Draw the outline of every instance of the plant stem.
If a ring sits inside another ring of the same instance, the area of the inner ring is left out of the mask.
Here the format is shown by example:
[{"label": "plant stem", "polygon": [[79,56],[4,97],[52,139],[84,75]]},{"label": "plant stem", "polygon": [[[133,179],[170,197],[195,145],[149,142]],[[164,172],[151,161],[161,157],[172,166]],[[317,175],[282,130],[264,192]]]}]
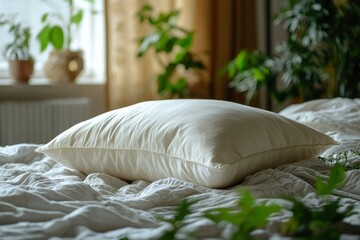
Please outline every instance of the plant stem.
[{"label": "plant stem", "polygon": [[71,25],[72,19],[74,8],[73,4],[73,0],[68,0],[69,8],[69,18],[68,22],[69,20],[67,27],[67,37],[66,48],[69,49],[70,49],[71,41],[72,43],[71,34]]}]

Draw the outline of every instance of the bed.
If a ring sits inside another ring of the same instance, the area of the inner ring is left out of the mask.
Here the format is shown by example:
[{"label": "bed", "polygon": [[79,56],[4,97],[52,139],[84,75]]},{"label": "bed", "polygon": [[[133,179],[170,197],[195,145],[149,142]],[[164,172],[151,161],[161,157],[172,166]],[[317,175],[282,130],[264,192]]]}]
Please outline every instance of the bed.
[{"label": "bed", "polygon": [[[240,140],[236,131],[240,124],[234,120],[247,114],[233,115],[233,104],[225,113],[220,103],[222,121],[216,117],[216,111],[206,109],[216,109],[218,102],[209,102],[216,105],[193,107],[185,103],[182,110],[172,106],[182,106],[182,102],[172,102],[168,105],[160,107],[153,102],[145,104],[142,109],[126,108],[121,113],[123,118],[115,121],[114,116],[110,114],[87,121],[68,132],[60,134],[53,142],[41,145],[27,143],[0,147],[0,239],[158,239],[169,227],[169,223],[160,219],[173,216],[179,203],[184,199],[195,202],[192,207],[192,212],[186,219],[186,225],[178,233],[179,238],[197,229],[196,239],[224,239],[228,230],[227,224],[215,224],[202,216],[205,211],[216,208],[235,207],[239,198],[239,189],[248,189],[258,202],[269,204],[274,203],[284,206],[283,210],[272,216],[266,228],[251,232],[254,239],[282,239],[278,233],[279,225],[291,216],[287,196],[297,196],[307,203],[318,204],[314,184],[316,177],[326,178],[331,167],[316,156],[330,156],[350,149],[360,151],[360,99],[335,98],[317,100],[289,106],[278,114],[271,115],[276,121],[266,119],[268,125],[263,129],[264,124],[258,125],[254,123],[269,117],[251,108],[245,107],[240,111],[255,112],[251,119],[245,119],[252,127],[241,126],[242,135]],[[226,155],[225,161],[237,154],[237,140],[244,148],[258,151],[281,138],[280,132],[289,125],[296,127],[281,144],[288,144],[294,139],[303,138],[308,142],[317,139],[318,149],[301,148],[294,151],[294,147],[286,148],[285,156],[273,155],[273,149],[267,149],[261,154],[248,153],[252,158],[244,165],[233,165],[228,169],[219,163],[212,163],[212,169],[199,169],[206,165],[210,154]],[[352,229],[344,232],[341,239],[360,239],[360,169],[352,169],[345,172],[345,183],[333,192],[332,197],[339,197],[341,206],[354,205],[354,214],[343,221]],[[182,165],[184,161],[176,159],[175,166],[166,166],[171,151],[186,156],[190,147],[192,152],[191,158],[206,155],[203,163],[196,165]],[[152,142],[152,147],[167,153],[153,156],[153,152],[112,152],[116,148],[126,149],[135,144],[137,148],[149,147],[147,142]],[[186,122],[190,118],[199,123],[196,129],[192,126],[186,126],[190,132],[173,123],[173,114]],[[137,159],[129,163],[118,163],[118,158]],[[174,110],[163,115],[157,111],[166,107]],[[349,155],[349,161],[354,164],[360,159]],[[93,144],[104,143],[95,153]],[[215,134],[226,134],[220,139],[212,140]],[[69,145],[77,145],[77,148],[71,153]],[[92,123],[101,121],[102,125],[94,127]],[[204,125],[217,126],[209,130]],[[197,119],[198,112],[203,112],[201,118]],[[227,136],[231,135],[233,141],[228,141]],[[217,127],[228,129],[225,133]],[[115,129],[122,134],[116,136]],[[237,174],[246,168],[245,173]],[[318,135],[313,135],[313,128]],[[205,138],[202,130],[207,132]]]}]

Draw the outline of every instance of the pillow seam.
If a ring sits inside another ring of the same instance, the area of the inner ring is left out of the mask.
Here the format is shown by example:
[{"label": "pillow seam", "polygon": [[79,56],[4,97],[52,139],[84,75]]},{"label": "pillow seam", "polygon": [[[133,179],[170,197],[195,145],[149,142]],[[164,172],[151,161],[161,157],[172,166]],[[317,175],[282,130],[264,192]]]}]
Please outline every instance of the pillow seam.
[{"label": "pillow seam", "polygon": [[162,155],[182,161],[209,168],[216,169],[220,169],[228,167],[230,167],[236,164],[240,161],[243,161],[248,159],[257,155],[264,154],[272,152],[279,151],[286,149],[291,149],[305,147],[309,148],[321,146],[327,146],[336,145],[336,143],[333,144],[329,143],[327,144],[299,145],[287,147],[283,147],[274,149],[272,149],[249,155],[248,156],[239,158],[232,163],[228,164],[216,163],[217,166],[215,166],[207,165],[190,160],[177,156],[170,155],[165,153],[161,153],[149,150],[141,149],[119,148],[115,148],[93,147],[77,147],[73,146],[59,147],[55,147],[43,149],[38,150],[41,151],[39,152],[50,150],[56,150],[65,148],[70,149],[89,149],[110,150],[115,150],[132,151],[149,152],[149,153]]}]

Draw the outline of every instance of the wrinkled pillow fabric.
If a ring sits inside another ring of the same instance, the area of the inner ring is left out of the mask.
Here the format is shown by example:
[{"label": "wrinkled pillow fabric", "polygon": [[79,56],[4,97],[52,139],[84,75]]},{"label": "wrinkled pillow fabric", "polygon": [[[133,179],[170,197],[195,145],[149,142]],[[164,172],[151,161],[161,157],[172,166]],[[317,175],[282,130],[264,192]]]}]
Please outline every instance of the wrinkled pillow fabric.
[{"label": "wrinkled pillow fabric", "polygon": [[185,99],[187,100],[161,100],[144,102],[108,112],[78,124],[60,134],[51,141],[36,150],[49,156],[62,164],[88,174],[98,172],[109,174],[128,181],[143,180],[153,181],[164,178],[172,177],[213,188],[225,188],[240,183],[245,176],[267,168],[273,168],[279,165],[307,159],[317,156],[336,143],[332,138],[311,128],[279,115],[275,113],[227,101]]}]

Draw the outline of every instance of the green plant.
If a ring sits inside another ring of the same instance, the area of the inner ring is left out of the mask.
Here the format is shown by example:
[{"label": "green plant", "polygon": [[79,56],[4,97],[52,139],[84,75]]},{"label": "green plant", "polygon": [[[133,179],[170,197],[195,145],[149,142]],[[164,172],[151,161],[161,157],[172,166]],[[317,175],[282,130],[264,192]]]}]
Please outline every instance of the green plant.
[{"label": "green plant", "polygon": [[[41,18],[41,22],[44,24],[37,36],[40,43],[40,48],[41,52],[45,51],[48,46],[51,45],[57,50],[66,49],[70,49],[75,34],[79,27],[81,23],[83,18],[83,14],[84,10],[80,8],[76,8],[74,4],[74,0],[64,0],[67,4],[67,14],[65,11],[64,13],[56,12],[44,13]],[[95,0],[83,0],[93,4]]]},{"label": "green plant", "polygon": [[317,192],[318,199],[324,201],[319,207],[312,207],[307,205],[297,198],[291,198],[290,200],[293,204],[290,210],[292,211],[293,215],[282,227],[282,232],[283,234],[292,236],[296,238],[305,239],[339,239],[341,234],[341,229],[344,219],[354,214],[353,210],[355,205],[350,205],[344,209],[340,203],[340,199],[326,198],[326,195],[331,194],[334,190],[340,186],[344,179],[345,173],[344,168],[340,165],[334,165],[331,170],[330,175],[327,181],[317,178],[315,183]]},{"label": "green plant", "polygon": [[[329,176],[325,179],[317,177],[315,183],[316,195],[316,199],[319,203],[316,207],[308,204],[304,203],[302,199],[295,196],[286,199],[292,203],[289,209],[293,215],[282,224],[277,234],[282,236],[291,237],[291,239],[339,239],[344,226],[344,219],[354,214],[354,205],[350,205],[343,207],[340,203],[340,197],[332,197],[328,196],[337,188],[341,187],[345,177],[345,171],[342,164],[336,164],[330,168]],[[255,229],[265,228],[271,215],[284,210],[280,205],[258,203],[248,190],[240,190],[239,197],[236,208],[217,208],[206,211],[202,216],[207,218],[219,225],[224,224],[229,224],[233,226],[233,230],[229,236],[224,236],[228,239],[253,239],[251,234]],[[186,219],[192,212],[194,202],[183,199],[177,208],[174,217],[169,219],[161,219],[164,221],[170,223],[170,229],[164,232],[160,239],[179,239],[178,234],[181,229],[186,226]],[[197,232],[193,232],[190,236],[183,236],[187,239],[193,239]]]},{"label": "green plant", "polygon": [[[181,228],[182,228],[186,225],[185,222],[185,218],[193,212],[191,208],[197,202],[195,201],[190,201],[186,199],[185,199],[180,202],[180,203],[176,209],[175,215],[171,218],[170,219],[166,219],[162,218],[162,220],[170,224],[171,228],[163,233],[163,234],[159,239],[159,240],[178,239],[177,234]],[[190,239],[191,237],[186,235],[186,239]]]},{"label": "green plant", "polygon": [[6,44],[1,54],[6,58],[10,60],[33,60],[32,54],[30,52],[30,44],[31,32],[29,27],[25,27],[19,22],[15,22],[15,16],[11,17],[11,16],[6,17],[3,13],[0,16],[0,26],[8,26],[8,32],[12,37],[8,44]]},{"label": "green plant", "polygon": [[147,52],[151,49],[156,52],[156,59],[162,68],[162,72],[157,77],[158,94],[163,95],[168,94],[172,97],[176,96],[183,97],[187,94],[188,88],[185,74],[180,73],[181,70],[185,70],[185,73],[194,70],[204,69],[205,67],[203,63],[196,54],[191,51],[191,47],[193,42],[194,33],[178,26],[176,22],[180,12],[177,10],[166,13],[155,13],[153,7],[149,5],[145,5],[138,11],[137,15],[141,23],[146,23],[152,28],[152,32],[140,39],[139,44],[138,57],[142,57]]},{"label": "green plant", "polygon": [[[230,224],[235,227],[229,239],[252,239],[251,235],[250,235],[253,230],[263,227],[267,224],[270,215],[281,210],[280,206],[274,204],[266,205],[256,203],[254,198],[248,190],[241,190],[239,193],[239,200],[236,208],[218,208],[210,210],[204,213],[204,217],[209,219],[217,224]],[[176,210],[174,217],[167,219],[161,219],[170,224],[171,228],[163,233],[159,240],[174,239],[183,239],[178,237],[178,234],[181,229],[186,226],[186,218],[193,212],[192,209],[196,201],[189,201],[185,199],[180,202]],[[184,239],[196,239],[196,231],[188,235],[184,236]]]},{"label": "green plant", "polygon": [[262,85],[266,85],[268,94],[275,99],[277,99],[279,102],[285,99],[287,94],[284,92],[280,93],[275,87],[275,83],[277,78],[278,73],[275,66],[276,62],[271,58],[265,54],[257,50],[250,52],[243,50],[219,72],[220,76],[226,73],[228,77],[232,81],[228,84],[237,90],[237,91],[245,93],[245,103],[249,104],[256,94],[259,89]]},{"label": "green plant", "polygon": [[[360,49],[357,45],[360,41],[360,2],[343,0],[288,0],[285,5],[275,17],[275,23],[282,25],[288,33],[288,40],[278,45],[279,52],[278,56],[269,56],[254,66],[250,65],[229,76],[232,81],[231,86],[244,91],[249,91],[248,96],[251,100],[254,88],[245,89],[247,85],[265,85],[271,89],[271,96],[284,101],[284,97],[301,96],[305,101],[322,97],[360,97],[359,83],[360,67]],[[247,71],[252,71],[251,67],[256,69],[267,68],[269,73],[265,79],[248,77]],[[249,54],[250,59],[253,53]],[[236,78],[231,76],[241,76]]]},{"label": "green plant", "polygon": [[332,165],[340,165],[347,171],[356,169],[360,169],[360,159],[358,161],[349,161],[349,158],[352,157],[360,157],[360,151],[354,150],[347,150],[345,151],[325,157],[318,157],[319,159],[327,164]]},{"label": "green plant", "polygon": [[218,224],[224,223],[231,224],[236,228],[228,238],[232,240],[241,239],[247,240],[248,239],[253,239],[251,232],[259,228],[266,226],[269,216],[281,210],[281,206],[273,204],[269,205],[259,204],[256,203],[255,199],[247,189],[240,191],[238,203],[236,209],[230,208],[221,208],[210,210],[204,214],[205,217],[213,221]]}]

